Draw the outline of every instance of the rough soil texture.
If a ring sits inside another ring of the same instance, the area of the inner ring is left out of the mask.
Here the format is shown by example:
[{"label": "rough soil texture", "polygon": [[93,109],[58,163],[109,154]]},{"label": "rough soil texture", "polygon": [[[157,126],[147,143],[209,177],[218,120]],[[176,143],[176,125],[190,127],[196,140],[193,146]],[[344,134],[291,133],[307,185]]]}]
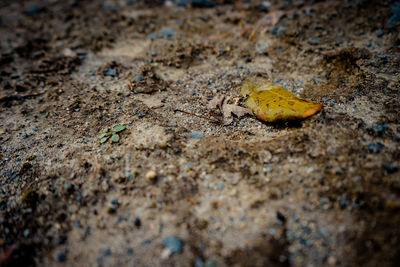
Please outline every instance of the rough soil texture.
[{"label": "rough soil texture", "polygon": [[[394,10],[391,1],[271,1],[271,6],[262,8],[259,1],[214,1],[215,7],[207,8],[196,0],[197,5],[185,7],[174,4],[190,1],[66,1],[1,1],[0,6],[0,70],[1,74],[0,153],[1,194],[0,213],[0,265],[13,266],[290,266],[400,266],[400,89],[399,82],[400,46],[399,23],[393,23]],[[299,96],[324,104],[323,110],[309,119],[297,122],[274,124],[263,123],[250,114],[240,118],[225,110],[225,105],[243,105],[239,95],[241,83],[249,76],[259,76],[279,84]],[[99,143],[98,133],[115,124],[127,125],[118,143]]]}]

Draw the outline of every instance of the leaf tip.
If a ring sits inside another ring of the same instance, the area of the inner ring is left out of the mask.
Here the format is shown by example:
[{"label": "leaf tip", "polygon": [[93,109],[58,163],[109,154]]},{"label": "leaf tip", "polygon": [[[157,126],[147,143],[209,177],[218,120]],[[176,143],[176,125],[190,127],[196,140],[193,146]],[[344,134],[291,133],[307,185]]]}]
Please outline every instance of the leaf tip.
[{"label": "leaf tip", "polygon": [[321,110],[323,106],[322,104],[316,104],[315,108],[311,109],[308,110],[303,113],[303,118],[306,118],[311,116],[315,114]]}]

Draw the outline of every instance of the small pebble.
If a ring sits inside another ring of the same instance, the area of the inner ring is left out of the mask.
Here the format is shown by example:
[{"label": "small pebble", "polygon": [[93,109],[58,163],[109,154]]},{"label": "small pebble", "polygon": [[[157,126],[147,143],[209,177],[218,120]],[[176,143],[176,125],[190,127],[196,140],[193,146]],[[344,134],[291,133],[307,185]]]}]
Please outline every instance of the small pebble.
[{"label": "small pebble", "polygon": [[195,267],[203,267],[204,265],[203,261],[201,260],[203,259],[197,258],[195,261]]},{"label": "small pebble", "polygon": [[217,187],[219,187],[217,188],[221,190],[224,189],[224,185],[225,186],[223,182],[219,182]]},{"label": "small pebble", "polygon": [[32,15],[37,15],[39,12],[39,8],[35,6],[30,6],[32,7],[28,7],[25,11],[27,14]]},{"label": "small pebble", "polygon": [[378,142],[376,143],[372,143],[368,144],[368,149],[370,153],[379,153],[382,149],[383,147],[384,149],[384,145],[382,143]]},{"label": "small pebble", "polygon": [[321,42],[315,39],[311,39],[307,42],[311,45],[319,45],[320,43]]},{"label": "small pebble", "polygon": [[368,132],[374,134],[381,135],[390,129],[389,128],[388,126],[384,124],[379,124],[381,125],[377,125],[367,128],[367,130]]},{"label": "small pebble", "polygon": [[152,171],[148,171],[146,174],[146,178],[150,180],[154,180],[157,176],[157,173],[155,171],[151,170]]},{"label": "small pebble", "polygon": [[259,10],[263,12],[267,12],[270,7],[271,7],[271,3],[267,1],[263,1],[259,6]]},{"label": "small pebble", "polygon": [[25,229],[23,233],[24,237],[28,237],[30,233],[30,230],[29,229]]},{"label": "small pebble", "polygon": [[203,134],[196,132],[191,132],[189,135],[190,138],[197,139],[202,139],[204,137]]},{"label": "small pebble", "polygon": [[126,5],[132,5],[138,2],[138,0],[127,0],[126,3]]},{"label": "small pebble", "polygon": [[281,212],[277,211],[277,215],[276,213],[277,217],[277,218],[283,225],[286,221],[286,218]]},{"label": "small pebble", "polygon": [[127,254],[129,255],[133,255],[134,251],[133,248],[127,248]]},{"label": "small pebble", "polygon": [[112,254],[111,250],[108,248],[104,251],[103,255],[107,257],[107,256],[111,256]]},{"label": "small pebble", "polygon": [[374,67],[379,68],[379,66],[380,66],[378,62],[371,62],[370,65]]},{"label": "small pebble", "polygon": [[64,188],[67,192],[71,192],[73,190],[72,185],[70,182],[66,181],[64,183]]},{"label": "small pebble", "polygon": [[215,267],[217,266],[217,262],[213,259],[210,259],[206,261],[204,266],[207,267]]},{"label": "small pebble", "polygon": [[150,39],[153,40],[160,38],[165,38],[170,39],[176,36],[177,34],[178,33],[174,30],[170,28],[166,28],[168,29],[161,30],[161,31],[150,34]]},{"label": "small pebble", "polygon": [[386,170],[389,173],[393,173],[397,172],[398,168],[395,166],[387,162],[385,162],[384,161],[383,166]]},{"label": "small pebble", "polygon": [[341,198],[340,202],[340,206],[343,210],[344,209],[348,206],[348,202],[345,198]]},{"label": "small pebble", "polygon": [[174,0],[175,4],[178,6],[184,7],[188,7],[189,6],[191,1],[189,0]]},{"label": "small pebble", "polygon": [[274,228],[270,228],[268,232],[269,232],[270,235],[275,235],[276,231]]},{"label": "small pebble", "polygon": [[144,77],[142,76],[137,76],[135,79],[136,82],[139,82],[144,80]]},{"label": "small pebble", "polygon": [[167,248],[173,253],[181,253],[184,243],[181,239],[174,235],[172,235],[167,237],[162,241],[166,248]]},{"label": "small pebble", "polygon": [[134,225],[138,228],[142,227],[141,226],[141,221],[139,217],[136,217],[134,221]]},{"label": "small pebble", "polygon": [[116,70],[114,69],[107,69],[104,74],[105,76],[109,76],[113,77],[116,76]]},{"label": "small pebble", "polygon": [[151,239],[147,239],[141,242],[143,243],[140,243],[144,246],[149,246],[152,242],[152,240]]},{"label": "small pebble", "polygon": [[212,0],[192,0],[192,6],[195,7],[200,7],[207,8],[214,7],[215,5],[214,1]]},{"label": "small pebble", "polygon": [[75,51],[78,56],[83,56],[83,57],[87,55],[87,52],[86,51],[78,50],[76,51]]},{"label": "small pebble", "polygon": [[328,259],[328,264],[334,266],[332,265],[336,265],[337,261],[337,260],[334,256],[330,256]]},{"label": "small pebble", "polygon": [[76,227],[81,229],[82,227],[81,223],[78,219],[77,221],[76,219],[75,224]]},{"label": "small pebble", "polygon": [[59,262],[65,262],[67,257],[66,258],[66,254],[64,253],[59,253],[57,256],[58,263]]},{"label": "small pebble", "polygon": [[267,54],[268,46],[266,45],[261,44],[257,44],[256,48],[256,52],[259,54]]},{"label": "small pebble", "polygon": [[282,37],[286,32],[286,28],[283,26],[276,26],[269,32],[272,32],[270,33],[279,37]]}]

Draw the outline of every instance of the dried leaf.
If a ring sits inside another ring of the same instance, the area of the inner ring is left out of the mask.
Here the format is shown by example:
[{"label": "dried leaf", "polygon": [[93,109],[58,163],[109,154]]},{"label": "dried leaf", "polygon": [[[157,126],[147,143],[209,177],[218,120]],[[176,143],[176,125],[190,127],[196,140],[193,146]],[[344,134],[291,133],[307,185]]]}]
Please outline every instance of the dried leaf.
[{"label": "dried leaf", "polygon": [[216,95],[218,96],[214,96],[214,97],[208,104],[208,108],[212,110],[217,108],[222,107],[222,104],[225,98],[225,96],[221,95]]},{"label": "dried leaf", "polygon": [[233,114],[239,118],[242,117],[247,114],[251,114],[251,110],[246,108],[241,107],[236,105],[224,103],[222,110],[224,118],[224,125],[226,125],[230,124],[233,120],[232,114]]},{"label": "dried leaf", "polygon": [[276,10],[277,11],[272,11],[270,12],[259,20],[256,27],[257,30],[261,30],[264,32],[265,32],[269,29],[275,27],[273,26],[277,25],[281,18],[286,14],[284,11]]},{"label": "dried leaf", "polygon": [[322,109],[322,105],[305,100],[299,98],[282,87],[278,86],[259,78],[253,78],[248,80],[243,84],[241,94],[248,97],[245,102],[246,106],[250,108],[256,116],[258,118],[265,121],[272,122],[282,120],[303,119],[313,115]]}]

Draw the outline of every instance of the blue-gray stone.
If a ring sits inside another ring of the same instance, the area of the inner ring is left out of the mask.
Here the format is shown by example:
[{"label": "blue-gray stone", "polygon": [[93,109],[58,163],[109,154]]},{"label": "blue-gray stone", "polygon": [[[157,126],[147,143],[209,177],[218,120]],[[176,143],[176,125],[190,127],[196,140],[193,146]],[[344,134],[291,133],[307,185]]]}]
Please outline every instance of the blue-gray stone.
[{"label": "blue-gray stone", "polygon": [[380,66],[378,62],[371,62],[370,65],[374,67],[379,68],[379,66]]},{"label": "blue-gray stone", "polygon": [[204,264],[201,258],[197,258],[195,261],[195,267],[203,267],[204,265]]},{"label": "blue-gray stone", "polygon": [[66,254],[65,253],[61,253],[57,255],[57,258],[58,262],[65,262],[67,258]]},{"label": "blue-gray stone", "polygon": [[340,207],[343,209],[347,207],[348,206],[348,202],[345,198],[341,198],[340,201]]},{"label": "blue-gray stone", "polygon": [[190,138],[197,139],[202,139],[204,137],[203,134],[196,132],[191,132],[189,135]]},{"label": "blue-gray stone", "polygon": [[217,187],[219,188],[217,189],[222,189],[220,190],[224,189],[224,183],[223,182],[219,182]]},{"label": "blue-gray stone", "polygon": [[126,3],[128,5],[132,5],[138,2],[138,0],[127,0]]},{"label": "blue-gray stone", "polygon": [[205,263],[205,265],[203,266],[208,267],[215,267],[217,266],[217,262],[213,259],[208,259]]},{"label": "blue-gray stone", "polygon": [[379,153],[384,146],[382,143],[378,142],[376,143],[372,143],[368,144],[368,149],[370,153]]},{"label": "blue-gray stone", "polygon": [[167,249],[168,248],[172,253],[181,253],[184,243],[184,241],[174,235],[173,235],[166,237],[163,241],[163,243]]},{"label": "blue-gray stone", "polygon": [[261,44],[257,44],[256,49],[257,53],[262,54],[266,54],[268,49],[268,46],[266,45]]},{"label": "blue-gray stone", "polygon": [[110,76],[114,77],[116,75],[116,71],[117,70],[113,69],[109,68],[111,69],[107,69],[104,74],[106,76]]},{"label": "blue-gray stone", "polygon": [[385,162],[384,161],[383,166],[389,174],[390,173],[394,173],[398,171],[398,167],[391,164],[387,162]]},{"label": "blue-gray stone", "polygon": [[150,33],[149,38],[152,40],[161,38],[165,38],[170,39],[176,36],[177,34],[177,33],[174,29],[168,28],[167,28],[151,34]]},{"label": "blue-gray stone", "polygon": [[271,7],[271,3],[267,1],[263,1],[259,6],[259,10],[264,12],[269,11],[267,10]]},{"label": "blue-gray stone", "polygon": [[318,45],[321,43],[316,39],[310,39],[309,42],[310,45]]},{"label": "blue-gray stone", "polygon": [[278,25],[280,26],[276,26],[269,32],[272,32],[270,33],[279,37],[282,37],[286,32],[286,28],[284,26]]},{"label": "blue-gray stone", "polygon": [[28,237],[30,233],[30,230],[29,229],[25,229],[23,233],[24,237]]},{"label": "blue-gray stone", "polygon": [[103,253],[103,255],[107,257],[112,255],[112,253],[110,249],[108,247]]},{"label": "blue-gray stone", "polygon": [[77,50],[76,53],[78,56],[86,56],[87,54],[87,52],[82,50]]},{"label": "blue-gray stone", "polygon": [[30,15],[37,15],[39,12],[40,11],[38,7],[34,6],[30,6],[32,7],[28,7],[26,10],[26,13]]},{"label": "blue-gray stone", "polygon": [[133,255],[134,251],[133,248],[127,248],[127,254],[129,255]]},{"label": "blue-gray stone", "polygon": [[210,7],[214,7],[215,5],[214,1],[210,0],[192,0],[192,6],[195,7],[204,7],[208,8]]},{"label": "blue-gray stone", "polygon": [[176,0],[174,1],[177,6],[188,7],[190,5],[191,1],[189,0]]}]

